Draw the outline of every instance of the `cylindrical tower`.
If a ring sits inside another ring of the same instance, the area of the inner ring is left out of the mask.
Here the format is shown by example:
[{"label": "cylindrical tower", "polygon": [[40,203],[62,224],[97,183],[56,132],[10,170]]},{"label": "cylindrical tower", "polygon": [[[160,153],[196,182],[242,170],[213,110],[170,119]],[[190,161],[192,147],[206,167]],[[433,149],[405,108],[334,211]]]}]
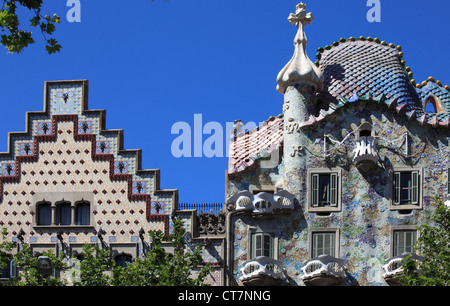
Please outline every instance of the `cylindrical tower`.
[{"label": "cylindrical tower", "polygon": [[305,136],[302,129],[306,122],[314,113],[316,101],[316,93],[322,89],[323,81],[323,75],[319,68],[314,65],[308,57],[306,53],[307,40],[304,31],[305,24],[311,24],[314,19],[312,13],[306,13],[306,5],[301,3],[296,6],[296,13],[291,13],[288,18],[289,22],[293,25],[295,24],[298,30],[294,40],[294,54],[292,58],[280,72],[277,77],[277,90],[284,95],[284,103],[283,107],[284,121],[284,154],[283,158],[284,170],[283,178],[284,180],[284,189],[295,195],[298,198],[300,196],[302,183],[305,178],[302,172],[306,171],[306,157],[304,149],[305,141]]}]

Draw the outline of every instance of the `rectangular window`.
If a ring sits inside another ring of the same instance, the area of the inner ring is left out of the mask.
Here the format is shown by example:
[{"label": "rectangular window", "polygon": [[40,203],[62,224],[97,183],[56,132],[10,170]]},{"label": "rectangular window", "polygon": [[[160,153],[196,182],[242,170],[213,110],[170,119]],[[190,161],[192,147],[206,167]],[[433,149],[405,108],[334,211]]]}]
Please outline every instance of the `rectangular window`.
[{"label": "rectangular window", "polygon": [[335,257],[335,251],[336,232],[313,232],[312,235],[312,253],[311,251],[312,258],[315,258],[321,255],[329,255]]},{"label": "rectangular window", "polygon": [[417,237],[417,231],[415,230],[395,230],[393,233],[393,257],[399,256],[404,253],[413,253]]},{"label": "rectangular window", "polygon": [[76,225],[90,225],[90,204],[86,202],[81,203],[77,204],[76,209]]},{"label": "rectangular window", "polygon": [[67,202],[57,204],[57,211],[56,209],[57,217],[56,224],[59,225],[71,225],[71,219],[72,213],[71,204]]},{"label": "rectangular window", "polygon": [[339,172],[329,172],[325,173],[320,172],[316,173],[310,173],[310,198],[311,208],[338,208],[340,200],[339,185]]},{"label": "rectangular window", "polygon": [[420,179],[419,171],[395,171],[393,179],[393,205],[418,205],[419,203],[420,183],[419,179]]},{"label": "rectangular window", "polygon": [[251,238],[252,248],[251,254],[251,258],[255,258],[261,256],[265,256],[271,258],[275,257],[274,256],[273,252],[274,246],[273,248],[274,241],[273,234],[267,233],[254,233]]},{"label": "rectangular window", "polygon": [[37,224],[40,225],[51,225],[51,218],[52,214],[51,209],[51,204],[48,202],[44,202],[42,203],[38,203],[37,208],[38,209],[37,216]]}]

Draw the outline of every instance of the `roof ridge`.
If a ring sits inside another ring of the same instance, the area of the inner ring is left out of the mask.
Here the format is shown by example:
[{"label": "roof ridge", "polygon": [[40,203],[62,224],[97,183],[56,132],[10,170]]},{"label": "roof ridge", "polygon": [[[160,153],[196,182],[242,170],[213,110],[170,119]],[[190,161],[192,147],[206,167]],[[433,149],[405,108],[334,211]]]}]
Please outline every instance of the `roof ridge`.
[{"label": "roof ridge", "polygon": [[450,91],[450,86],[448,85],[443,85],[441,81],[439,80],[435,80],[434,77],[430,76],[427,79],[420,83],[417,83],[415,87],[420,89],[425,86],[430,82],[434,83],[440,87],[448,91]]}]

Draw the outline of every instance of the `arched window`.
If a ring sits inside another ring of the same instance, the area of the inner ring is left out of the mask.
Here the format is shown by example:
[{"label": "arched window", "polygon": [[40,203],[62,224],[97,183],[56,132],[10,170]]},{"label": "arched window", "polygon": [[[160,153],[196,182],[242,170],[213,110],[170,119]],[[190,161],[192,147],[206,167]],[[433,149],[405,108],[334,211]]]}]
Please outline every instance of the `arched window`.
[{"label": "arched window", "polygon": [[442,113],[443,111],[443,110],[438,98],[433,96],[431,96],[426,100],[425,107],[425,112],[428,113]]},{"label": "arched window", "polygon": [[71,219],[72,215],[71,206],[70,202],[64,201],[56,203],[56,224],[59,225],[71,225]]},{"label": "arched window", "polygon": [[76,225],[90,225],[90,203],[86,201],[82,201],[77,203],[76,206],[75,217],[76,215],[75,221]]},{"label": "arched window", "polygon": [[45,201],[37,204],[37,225],[51,225],[51,218],[52,214],[51,211],[51,203],[49,202],[45,202]]}]

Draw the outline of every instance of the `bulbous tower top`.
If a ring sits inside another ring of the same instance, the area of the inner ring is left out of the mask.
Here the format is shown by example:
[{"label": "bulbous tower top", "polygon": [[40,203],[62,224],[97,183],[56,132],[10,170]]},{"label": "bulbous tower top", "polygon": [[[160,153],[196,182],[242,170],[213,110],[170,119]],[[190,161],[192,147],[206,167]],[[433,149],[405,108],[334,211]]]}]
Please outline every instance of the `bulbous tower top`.
[{"label": "bulbous tower top", "polygon": [[323,76],[320,70],[307,56],[306,51],[307,39],[304,30],[306,24],[311,24],[314,18],[312,13],[306,13],[306,5],[303,3],[299,3],[296,7],[296,13],[291,13],[288,18],[291,25],[295,24],[298,29],[297,33],[294,39],[294,46],[295,48],[293,57],[291,59],[279,73],[277,77],[277,91],[284,94],[288,85],[294,85],[300,83],[307,83],[315,87],[316,91],[322,89],[323,81]]}]

